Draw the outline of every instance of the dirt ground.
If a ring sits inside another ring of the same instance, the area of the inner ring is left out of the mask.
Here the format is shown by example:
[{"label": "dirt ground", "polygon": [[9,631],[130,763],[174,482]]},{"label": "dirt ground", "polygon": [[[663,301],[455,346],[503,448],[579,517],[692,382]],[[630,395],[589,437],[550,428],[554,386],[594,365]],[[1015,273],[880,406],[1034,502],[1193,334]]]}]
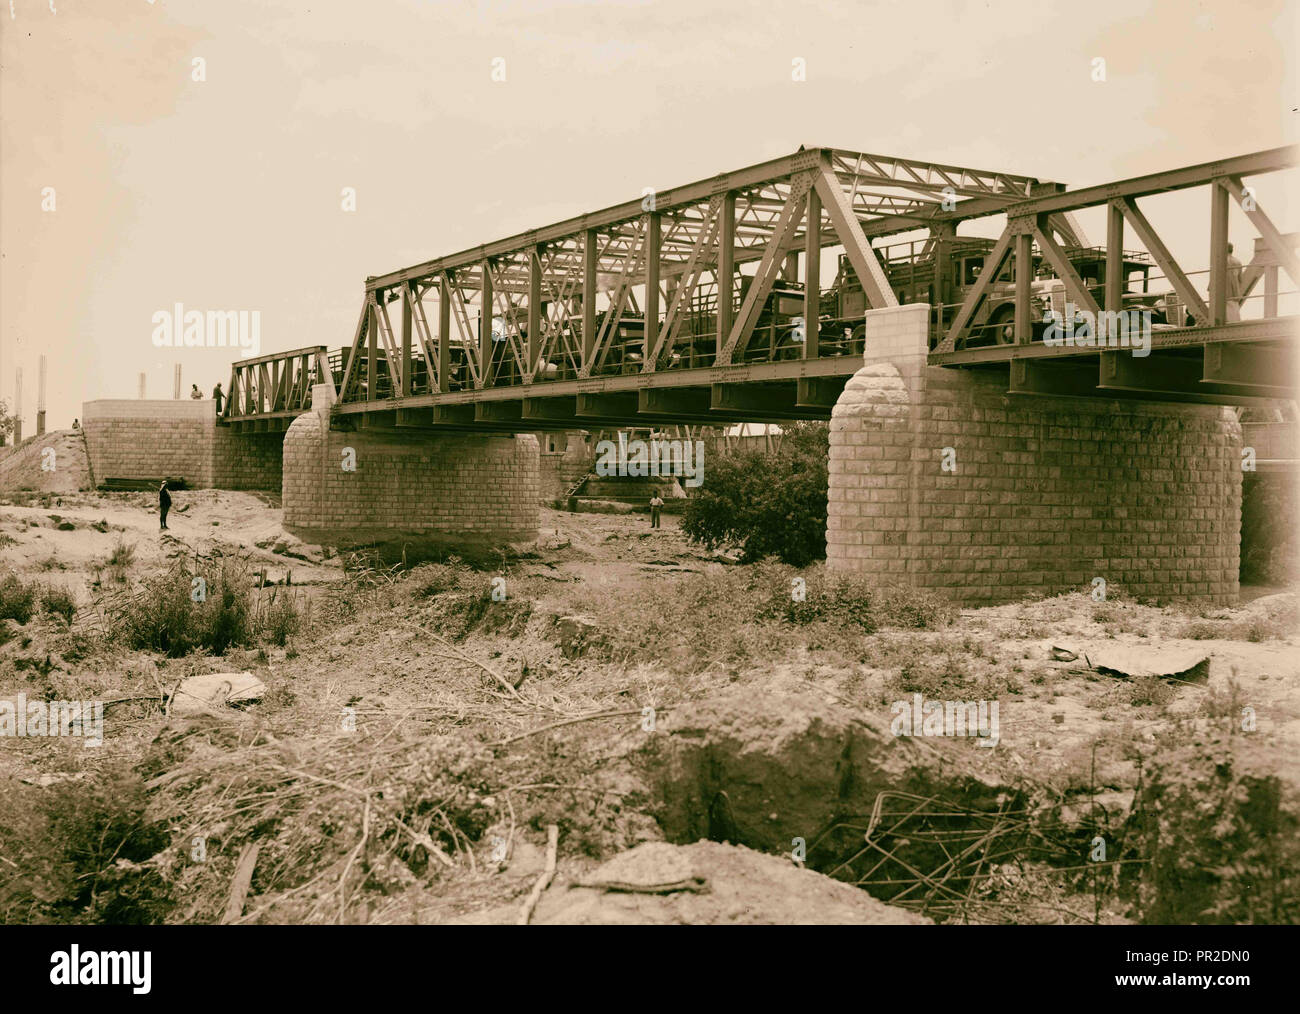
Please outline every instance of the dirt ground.
[{"label": "dirt ground", "polygon": [[[252,762],[307,778],[300,786],[333,784],[367,806],[348,818],[300,825],[353,842],[309,884],[286,888],[294,862],[288,820],[268,843],[237,921],[512,922],[546,862],[546,825],[562,826],[555,876],[532,915],[535,922],[918,922],[917,908],[892,906],[809,868],[769,842],[813,841],[838,811],[796,813],[800,784],[834,787],[850,752],[896,756],[888,706],[913,682],[933,698],[945,690],[996,700],[1001,710],[997,748],[981,749],[973,740],[917,741],[907,763],[866,760],[863,771],[894,771],[871,791],[942,783],[1000,787],[1033,783],[1068,809],[1107,800],[1123,809],[1173,732],[1202,730],[1252,709],[1251,772],[1300,789],[1300,654],[1296,650],[1294,591],[1270,590],[1236,609],[1208,610],[1093,601],[1086,594],[965,611],[940,629],[821,634],[821,628],[782,628],[749,655],[703,653],[698,664],[663,657],[623,658],[575,649],[571,633],[595,622],[581,607],[630,595],[650,612],[692,581],[719,581],[759,572],[687,543],[672,515],[654,532],[643,516],[543,511],[538,541],[499,569],[514,597],[464,630],[450,603],[474,597],[421,582],[451,580],[437,567],[403,572],[288,537],[274,496],[205,490],[174,493],[169,532],[160,533],[153,494],[20,493],[0,507],[0,569],[71,593],[78,609],[70,625],[47,615],[7,627],[0,653],[0,697],[159,696],[111,708],[101,750],[64,739],[0,738],[0,781],[29,793],[87,777],[117,760],[150,767],[150,816],[170,825],[171,842],[132,868],[195,886],[189,905],[167,910],[168,921],[215,921],[243,850],[268,824],[241,825],[240,811],[206,826],[196,793],[169,798],[167,777],[193,770],[237,796]],[[288,642],[171,657],[110,642],[100,601],[107,592],[132,588],[177,560],[239,557],[263,585],[302,597],[304,624]],[[379,806],[421,780],[477,768],[457,752],[471,742],[493,758],[463,811],[442,807],[455,829],[409,827],[420,806],[402,810],[396,835],[432,843],[427,869],[396,844],[374,856]],[[165,714],[166,688],[195,673],[250,672],[266,684],[266,696],[249,708],[214,707],[210,720]],[[656,843],[678,852],[664,860],[684,865],[664,883],[701,876],[709,891],[585,887],[613,860]],[[1170,683],[1135,669],[1204,659],[1205,682]],[[194,873],[178,872],[188,842],[201,830],[221,859]],[[763,709],[788,718],[782,736],[723,737],[719,727],[769,721]],[[694,772],[679,827],[667,818],[679,787],[654,787],[668,769]],[[696,729],[674,711],[715,701],[732,710]],[[1129,680],[1096,669],[1111,658],[1136,667]],[[337,898],[295,905],[337,880]],[[703,768],[690,752],[716,732]],[[108,563],[122,545],[134,551],[125,569]],[[488,587],[493,569],[456,578]],[[791,735],[802,745],[781,756],[775,742]],[[1130,919],[1117,904],[1107,921]],[[340,733],[340,713],[356,722]],[[713,603],[725,625],[727,603]]]}]

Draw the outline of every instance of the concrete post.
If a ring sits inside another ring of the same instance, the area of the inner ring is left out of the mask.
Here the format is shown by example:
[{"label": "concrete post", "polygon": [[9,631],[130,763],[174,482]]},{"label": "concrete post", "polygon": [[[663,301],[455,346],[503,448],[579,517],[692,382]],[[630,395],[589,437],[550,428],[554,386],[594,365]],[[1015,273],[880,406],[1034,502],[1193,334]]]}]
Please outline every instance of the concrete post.
[{"label": "concrete post", "polygon": [[14,431],[14,446],[21,444],[22,440],[22,369],[19,365],[15,370]]},{"label": "concrete post", "polygon": [[46,373],[47,365],[46,356],[41,354],[38,361],[38,396],[36,426],[36,432],[38,436],[43,435],[45,431],[46,404],[45,400],[46,386]]}]

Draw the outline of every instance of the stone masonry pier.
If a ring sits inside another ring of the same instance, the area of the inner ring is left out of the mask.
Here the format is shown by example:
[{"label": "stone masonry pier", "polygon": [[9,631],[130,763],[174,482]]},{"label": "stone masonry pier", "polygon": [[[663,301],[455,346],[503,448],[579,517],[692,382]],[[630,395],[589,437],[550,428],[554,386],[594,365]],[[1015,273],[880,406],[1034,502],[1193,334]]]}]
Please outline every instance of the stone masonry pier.
[{"label": "stone masonry pier", "polygon": [[537,540],[539,520],[539,447],[535,436],[369,429],[345,431],[331,429],[329,409],[334,391],[329,385],[313,387],[313,410],[295,419],[284,437],[283,509],[285,527],[305,537],[322,538],[339,532],[350,537],[411,534],[484,545]]},{"label": "stone masonry pier", "polygon": [[1131,595],[1156,599],[1188,598],[1223,604],[1238,594],[1241,488],[1241,429],[1230,408],[1124,400],[1007,395],[1005,373],[926,366],[928,306],[916,304],[867,312],[866,363],[847,384],[831,416],[827,547],[829,567],[946,593],[961,602],[983,604],[1092,588],[1096,577]]}]

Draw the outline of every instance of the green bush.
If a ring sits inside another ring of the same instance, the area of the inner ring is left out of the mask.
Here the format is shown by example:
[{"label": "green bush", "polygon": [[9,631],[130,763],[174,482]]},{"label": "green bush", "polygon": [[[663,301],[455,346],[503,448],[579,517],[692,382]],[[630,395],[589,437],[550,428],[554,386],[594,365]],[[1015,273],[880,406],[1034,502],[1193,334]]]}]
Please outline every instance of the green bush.
[{"label": "green bush", "polygon": [[793,566],[804,566],[825,556],[828,478],[828,428],[824,423],[796,422],[786,426],[779,453],[745,452],[710,459],[701,487],[685,508],[681,528],[686,537],[711,549],[723,545],[739,545],[746,563],[773,556]]},{"label": "green bush", "polygon": [[0,582],[0,619],[12,619],[21,624],[26,624],[36,609],[38,588],[35,584],[26,584],[19,579],[16,574],[9,573]]}]

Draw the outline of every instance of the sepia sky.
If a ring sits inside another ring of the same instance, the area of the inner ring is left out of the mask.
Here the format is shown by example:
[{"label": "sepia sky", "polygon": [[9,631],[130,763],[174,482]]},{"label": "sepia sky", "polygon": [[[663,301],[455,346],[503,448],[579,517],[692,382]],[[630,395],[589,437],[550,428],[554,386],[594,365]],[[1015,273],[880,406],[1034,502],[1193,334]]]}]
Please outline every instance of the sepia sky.
[{"label": "sepia sky", "polygon": [[[13,405],[15,365],[23,366],[25,431],[34,432],[37,356],[49,356],[48,428],[66,428],[87,399],[137,396],[137,374],[147,372],[149,397],[171,397],[174,354],[152,346],[152,315],[160,309],[261,310],[261,351],[350,342],[364,278],[514,233],[810,146],[824,145],[1020,173],[1082,186],[1295,142],[1297,3],[1286,0],[1108,0],[969,3],[920,0],[499,2],[456,0],[0,0],[0,396]],[[1203,240],[1208,197],[1150,212],[1172,247]],[[228,379],[231,352],[205,349],[181,352],[185,389]],[[1300,227],[1282,175],[1259,187],[1260,203],[1283,229]],[[1248,245],[1254,231],[1234,207],[1231,236]],[[343,187],[357,190],[355,213],[340,207]],[[795,57],[806,60],[806,81],[791,80]],[[42,211],[43,188],[54,188],[55,211]],[[506,81],[492,81],[493,59],[504,59]],[[1106,81],[1092,79],[1095,57],[1106,60]],[[192,80],[193,59],[204,60],[206,81]]]}]

